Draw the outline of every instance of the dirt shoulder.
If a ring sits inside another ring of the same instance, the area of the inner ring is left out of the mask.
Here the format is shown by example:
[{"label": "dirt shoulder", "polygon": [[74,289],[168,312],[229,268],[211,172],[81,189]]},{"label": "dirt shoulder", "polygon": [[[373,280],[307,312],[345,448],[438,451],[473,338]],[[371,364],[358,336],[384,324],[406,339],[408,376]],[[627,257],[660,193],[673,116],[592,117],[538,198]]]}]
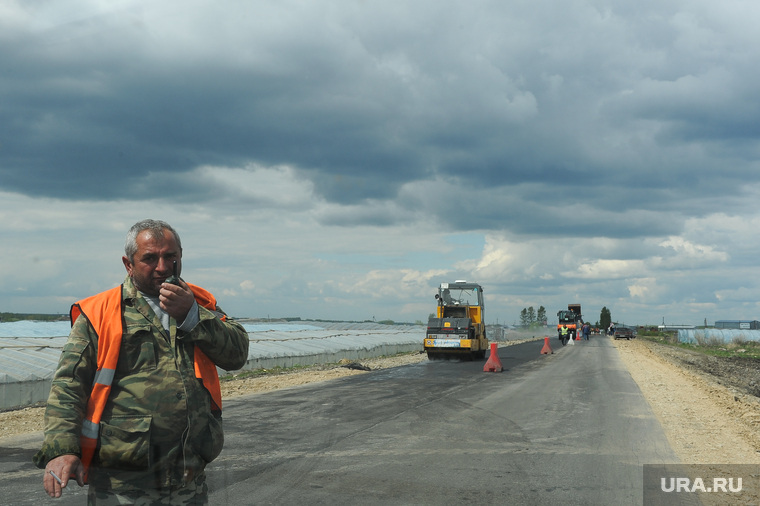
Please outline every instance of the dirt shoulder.
[{"label": "dirt shoulder", "polygon": [[[760,383],[760,367],[755,367],[755,363],[706,357],[699,354],[639,339],[628,341],[614,341],[620,357],[660,421],[675,452],[683,463],[760,464],[760,400],[755,394]],[[354,374],[364,374],[364,370],[353,368],[358,364],[348,362],[252,377],[222,382],[223,396],[228,398],[327,380]],[[7,436],[42,431],[44,408],[36,407],[0,413],[0,434]],[[360,365],[373,370],[409,364],[427,360],[423,353],[363,360]],[[595,336],[591,339],[609,339],[603,336]]]},{"label": "dirt shoulder", "polygon": [[760,426],[760,399],[752,393],[751,376],[757,376],[760,371],[754,370],[746,363],[739,365],[733,359],[720,359],[640,339],[614,341],[622,360],[663,426],[673,449],[684,464],[760,464],[760,438],[757,433]]}]

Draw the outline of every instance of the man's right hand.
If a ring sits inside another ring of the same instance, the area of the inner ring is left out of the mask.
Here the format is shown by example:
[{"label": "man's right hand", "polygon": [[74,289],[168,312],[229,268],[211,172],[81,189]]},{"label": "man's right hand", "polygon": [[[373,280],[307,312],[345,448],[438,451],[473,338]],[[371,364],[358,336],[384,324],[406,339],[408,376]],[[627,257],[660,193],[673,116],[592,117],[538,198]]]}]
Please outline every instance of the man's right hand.
[{"label": "man's right hand", "polygon": [[[62,489],[66,487],[70,478],[74,477],[77,483],[80,487],[84,485],[84,468],[79,457],[75,455],[62,455],[49,461],[46,466],[43,481],[44,488],[50,497],[55,498],[61,497],[62,493]],[[61,484],[51,473],[51,471],[61,479]]]}]

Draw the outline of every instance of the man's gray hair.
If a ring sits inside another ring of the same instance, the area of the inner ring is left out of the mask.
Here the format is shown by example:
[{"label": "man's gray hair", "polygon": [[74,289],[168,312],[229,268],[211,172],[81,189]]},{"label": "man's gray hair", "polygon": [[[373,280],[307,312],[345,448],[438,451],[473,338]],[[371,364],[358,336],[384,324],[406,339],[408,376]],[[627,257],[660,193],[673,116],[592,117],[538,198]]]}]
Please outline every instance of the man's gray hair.
[{"label": "man's gray hair", "polygon": [[164,230],[168,230],[173,234],[179,249],[182,250],[181,241],[179,235],[169,224],[163,221],[159,220],[146,219],[135,223],[130,229],[127,234],[125,242],[125,254],[131,263],[133,263],[133,258],[138,248],[136,240],[137,236],[142,232],[146,230],[150,231],[152,237],[157,238],[162,238]]}]

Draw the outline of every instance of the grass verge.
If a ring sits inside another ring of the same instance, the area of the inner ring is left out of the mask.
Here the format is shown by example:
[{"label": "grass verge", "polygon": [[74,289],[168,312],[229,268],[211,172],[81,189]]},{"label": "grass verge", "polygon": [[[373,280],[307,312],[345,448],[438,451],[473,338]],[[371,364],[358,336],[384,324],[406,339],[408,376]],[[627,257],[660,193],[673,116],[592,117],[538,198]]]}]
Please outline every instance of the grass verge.
[{"label": "grass verge", "polygon": [[760,360],[760,342],[752,341],[741,339],[736,339],[730,342],[725,342],[715,338],[699,339],[697,343],[684,343],[678,342],[677,332],[668,332],[640,331],[638,337],[649,341],[671,346],[696,352],[711,356],[722,357],[738,357],[757,360]]}]

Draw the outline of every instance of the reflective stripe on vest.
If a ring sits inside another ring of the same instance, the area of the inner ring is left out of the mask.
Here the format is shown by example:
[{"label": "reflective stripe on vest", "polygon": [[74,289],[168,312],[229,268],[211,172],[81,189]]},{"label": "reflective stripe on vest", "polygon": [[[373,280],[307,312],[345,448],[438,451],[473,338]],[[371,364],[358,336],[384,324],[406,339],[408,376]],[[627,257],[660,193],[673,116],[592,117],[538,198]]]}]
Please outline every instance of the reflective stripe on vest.
[{"label": "reflective stripe on vest", "polygon": [[[85,317],[96,333],[98,345],[97,366],[91,393],[87,403],[87,409],[80,438],[81,460],[85,470],[85,482],[97,445],[101,418],[109,396],[118,361],[124,327],[123,312],[122,285],[83,300],[71,306],[70,317],[72,326],[80,315]],[[222,402],[221,389],[216,366],[196,345],[194,351],[194,366],[196,378],[200,379],[211,396],[212,411],[221,411]],[[212,311],[216,311],[216,300],[211,293],[196,285],[188,284],[194,294],[198,304]],[[222,321],[227,319],[222,314]]]}]

